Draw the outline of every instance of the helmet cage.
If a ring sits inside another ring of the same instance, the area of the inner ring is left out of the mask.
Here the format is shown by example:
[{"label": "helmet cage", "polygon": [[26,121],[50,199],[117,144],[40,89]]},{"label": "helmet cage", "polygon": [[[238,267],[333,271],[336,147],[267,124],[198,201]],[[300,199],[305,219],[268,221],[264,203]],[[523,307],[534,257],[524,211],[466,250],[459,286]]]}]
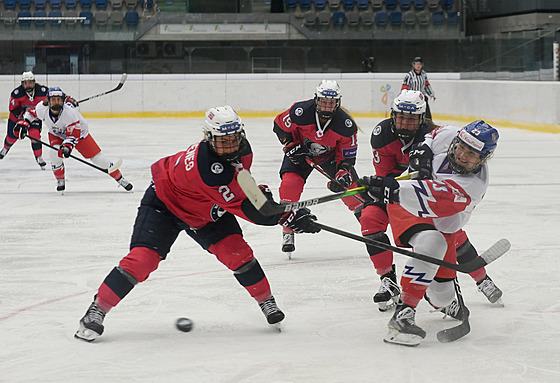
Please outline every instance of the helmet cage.
[{"label": "helmet cage", "polygon": [[[47,95],[47,100],[50,108],[55,111],[60,111],[63,107],[64,101],[66,97],[65,93],[58,87],[52,87],[54,88],[49,88]],[[62,103],[61,104],[51,105],[51,98],[54,97],[61,97],[62,101]]]},{"label": "helmet cage", "polygon": [[[391,116],[392,122],[398,137],[406,141],[408,141],[414,137],[417,131],[425,121],[426,102],[423,94],[418,91],[405,90],[394,99],[391,110]],[[419,115],[418,123],[414,129],[401,128],[397,121],[397,116],[403,116],[405,115]]]}]

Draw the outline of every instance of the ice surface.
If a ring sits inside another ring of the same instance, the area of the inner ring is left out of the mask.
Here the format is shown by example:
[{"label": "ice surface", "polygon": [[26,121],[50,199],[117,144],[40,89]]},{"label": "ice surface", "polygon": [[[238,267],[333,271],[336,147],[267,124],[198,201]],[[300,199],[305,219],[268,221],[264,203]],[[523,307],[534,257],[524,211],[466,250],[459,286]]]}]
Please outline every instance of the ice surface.
[{"label": "ice surface", "polygon": [[[109,176],[70,159],[66,160],[67,178],[65,195],[59,195],[51,170],[41,171],[35,162],[27,141],[17,143],[0,165],[0,382],[219,382],[230,383],[345,382],[560,382],[560,289],[559,285],[560,181],[556,173],[560,159],[560,135],[500,128],[501,139],[495,156],[490,162],[491,178],[490,188],[466,228],[473,244],[482,252],[502,236],[511,240],[513,249],[486,269],[504,293],[505,308],[490,306],[468,275],[460,275],[463,293],[471,314],[471,333],[455,343],[438,343],[436,332],[459,323],[432,312],[424,301],[418,308],[417,321],[429,334],[417,349],[382,343],[391,313],[380,313],[371,300],[380,283],[363,244],[325,232],[295,237],[297,249],[290,261],[280,250],[281,228],[258,227],[241,220],[245,236],[265,270],[278,303],[287,315],[281,334],[268,325],[259,308],[223,265],[184,234],[177,240],[166,262],[105,317],[105,334],[91,344],[72,338],[101,281],[127,252],[136,208],[150,180],[150,163],[181,150],[202,138],[199,119],[158,119],[130,120],[90,119],[90,131],[108,157],[123,159],[122,173],[134,184],[134,194],[123,191]],[[278,171],[283,152],[272,131],[272,118],[245,119],[247,135],[255,152],[253,174],[257,182],[270,184],[277,199]],[[321,222],[359,234],[358,222],[339,200],[312,208]],[[361,129],[357,169],[361,175],[372,173],[369,134],[377,120],[358,119]],[[309,179],[303,198],[328,194],[325,177],[315,172]],[[177,331],[174,324],[178,317],[190,317],[196,325],[190,334]],[[399,272],[407,258],[398,254],[395,259]],[[49,162],[50,149],[44,148],[44,158]]]}]

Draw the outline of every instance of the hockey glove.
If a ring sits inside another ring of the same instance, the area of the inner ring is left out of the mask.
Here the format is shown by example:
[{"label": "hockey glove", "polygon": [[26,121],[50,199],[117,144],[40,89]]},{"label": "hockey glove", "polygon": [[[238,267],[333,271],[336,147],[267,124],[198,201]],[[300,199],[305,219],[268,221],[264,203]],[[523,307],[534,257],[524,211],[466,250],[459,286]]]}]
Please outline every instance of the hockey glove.
[{"label": "hockey glove", "polygon": [[368,186],[367,192],[368,196],[376,202],[387,204],[400,203],[399,194],[399,184],[394,178],[390,177],[365,176],[358,180],[358,186]]},{"label": "hockey glove", "polygon": [[305,158],[309,153],[306,147],[298,143],[292,142],[283,147],[283,149],[287,157],[296,165],[298,165],[305,162]]},{"label": "hockey glove", "polygon": [[258,185],[258,186],[261,191],[266,197],[269,201],[273,201],[274,203],[273,196],[273,195],[268,185],[262,184],[260,185]]},{"label": "hockey glove", "polygon": [[412,177],[412,179],[432,179],[432,165],[433,153],[429,146],[425,144],[419,146],[412,150],[409,154],[409,163],[410,173],[414,172],[418,172],[416,176]]},{"label": "hockey glove", "polygon": [[286,213],[279,219],[279,224],[292,230],[297,233],[317,233],[321,230],[314,225],[314,221],[318,218],[307,208],[301,208]]},{"label": "hockey glove", "polygon": [[77,100],[70,96],[66,96],[65,103],[69,103],[74,107],[78,107],[79,104]]},{"label": "hockey glove", "polygon": [[71,153],[73,149],[73,145],[72,145],[69,143],[63,143],[60,147],[58,153],[58,157],[63,158],[69,158]]},{"label": "hockey glove", "polygon": [[335,193],[344,191],[349,188],[353,181],[352,175],[348,166],[344,166],[336,173],[335,178],[337,182],[330,181],[327,185],[328,188]]},{"label": "hockey glove", "polygon": [[15,136],[20,139],[24,139],[27,135],[28,131],[30,127],[30,122],[22,119],[17,121],[15,126],[13,130]]}]

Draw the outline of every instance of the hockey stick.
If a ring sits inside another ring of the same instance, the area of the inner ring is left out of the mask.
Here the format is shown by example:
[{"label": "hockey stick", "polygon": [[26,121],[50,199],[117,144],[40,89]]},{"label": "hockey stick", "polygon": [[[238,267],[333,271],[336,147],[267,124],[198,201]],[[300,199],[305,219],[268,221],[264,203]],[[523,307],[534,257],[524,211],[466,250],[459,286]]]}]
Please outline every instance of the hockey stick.
[{"label": "hockey stick", "polygon": [[[332,182],[339,186],[341,188],[345,190],[348,188],[343,185],[337,180],[326,172],[322,167],[314,162],[308,157],[306,157],[306,159],[307,163],[320,173],[322,174]],[[362,198],[357,195],[353,195],[353,197],[361,203],[363,204],[365,202]]]},{"label": "hockey stick", "polygon": [[326,231],[365,243],[369,245],[374,246],[380,249],[391,251],[417,259],[451,269],[463,273],[471,273],[485,266],[500,257],[508,251],[511,245],[507,239],[501,239],[498,241],[487,250],[471,261],[461,264],[456,264],[438,259],[419,253],[394,246],[382,242],[367,238],[335,228],[314,221],[314,225]]},{"label": "hockey stick", "polygon": [[123,73],[119,83],[118,84],[114,89],[95,95],[78,101],[76,102],[79,104],[92,99],[95,98],[111,93],[115,92],[121,89],[123,86],[127,78],[127,74]]},{"label": "hockey stick", "polygon": [[[289,203],[278,204],[269,200],[261,191],[248,170],[242,169],[238,174],[238,183],[248,198],[260,213],[267,216],[281,214],[304,207],[312,206],[362,193],[367,190],[367,186],[363,186],[345,191],[311,199]],[[396,177],[397,180],[408,179],[409,175]]]},{"label": "hockey stick", "polygon": [[465,304],[457,278],[454,278],[453,282],[457,297],[459,305],[462,310],[463,314],[462,322],[457,326],[439,331],[437,334],[437,338],[439,342],[446,343],[452,342],[457,340],[467,335],[470,331],[470,325],[468,320],[470,315],[469,311]]},{"label": "hockey stick", "polygon": [[[122,164],[122,159],[120,159],[114,164],[107,169],[102,168],[94,164],[88,162],[78,157],[74,156],[70,153],[69,157],[74,159],[87,165],[94,168],[107,174],[109,174],[117,170]],[[53,146],[33,137],[27,135],[27,137],[36,142],[46,146],[56,151],[60,150]]]}]

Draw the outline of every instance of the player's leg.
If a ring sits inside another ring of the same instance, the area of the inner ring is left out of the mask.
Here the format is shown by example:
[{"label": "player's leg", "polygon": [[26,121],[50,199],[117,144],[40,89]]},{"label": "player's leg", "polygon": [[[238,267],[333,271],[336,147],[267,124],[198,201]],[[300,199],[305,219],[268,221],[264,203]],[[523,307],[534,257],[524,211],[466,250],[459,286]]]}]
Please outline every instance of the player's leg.
[{"label": "player's leg", "polygon": [[[87,136],[80,140],[76,146],[76,149],[87,159],[91,160],[96,165],[104,169],[109,169],[114,163],[103,153],[91,134],[88,134]],[[108,174],[117,181],[117,183],[128,191],[133,190],[133,185],[124,178],[121,172],[118,169]]]},{"label": "player's leg", "polygon": [[134,226],[130,246],[131,250],[120,262],[118,266],[114,267],[101,284],[93,302],[80,322],[80,327],[75,335],[76,338],[91,341],[101,335],[104,329],[103,322],[105,315],[114,307],[133,289],[135,285],[146,280],[152,272],[156,270],[160,261],[165,259],[178,235],[186,226],[177,217],[173,215],[157,197],[152,183],[146,191],[139,207]]},{"label": "player's leg", "polygon": [[[285,156],[280,171],[281,182],[279,190],[280,201],[289,203],[299,201],[304,188],[305,182],[313,168],[306,163],[296,165]],[[295,242],[294,233],[290,228],[283,227],[282,251],[288,253],[289,258],[294,250],[295,252]]]},{"label": "player's leg", "polygon": [[7,132],[2,149],[0,151],[0,160],[4,158],[13,145],[18,139],[19,138],[15,136],[14,131],[15,124],[12,120],[8,119],[7,124]]},{"label": "player's leg", "polygon": [[[395,267],[393,263],[393,252],[369,245],[365,245],[371,260],[381,281],[379,291],[374,295],[373,301],[378,304],[379,311],[385,311],[395,306],[399,299],[400,293],[400,288],[397,282]],[[360,211],[359,218],[361,226],[362,235],[366,238],[372,239],[390,245],[390,241],[386,233],[389,221],[385,207],[373,204],[368,204]]]},{"label": "player's leg", "polygon": [[[63,192],[65,189],[65,168],[63,158],[59,157],[57,150],[51,150],[50,153],[51,167],[54,175],[57,182],[57,191]],[[63,141],[62,139],[49,133],[49,139],[50,145],[56,148],[59,148]]]},{"label": "player's leg", "polygon": [[271,291],[270,285],[264,272],[258,261],[254,256],[251,248],[243,238],[241,229],[234,215],[225,212],[217,221],[209,223],[196,231],[186,230],[188,234],[209,252],[215,255],[217,259],[229,269],[233,271],[234,276],[238,282],[258,303],[269,324],[274,324],[284,320],[284,314],[277,306]]},{"label": "player's leg", "polygon": [[30,124],[30,126],[27,135],[35,139],[35,140],[30,140],[31,147],[34,154],[35,159],[37,163],[43,171],[45,169],[46,163],[43,159],[42,154],[42,144],[36,140],[41,140],[42,123],[39,119]]},{"label": "player's leg", "polygon": [[[503,294],[502,290],[498,288],[492,279],[488,276],[485,268],[482,268],[469,274],[473,279],[475,281],[479,291],[483,293],[490,303],[494,304],[503,305],[501,298]],[[465,263],[475,259],[478,255],[476,248],[471,243],[467,236],[466,232],[460,229],[456,234],[457,260],[459,264]]]}]

